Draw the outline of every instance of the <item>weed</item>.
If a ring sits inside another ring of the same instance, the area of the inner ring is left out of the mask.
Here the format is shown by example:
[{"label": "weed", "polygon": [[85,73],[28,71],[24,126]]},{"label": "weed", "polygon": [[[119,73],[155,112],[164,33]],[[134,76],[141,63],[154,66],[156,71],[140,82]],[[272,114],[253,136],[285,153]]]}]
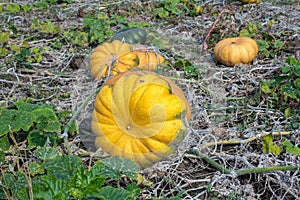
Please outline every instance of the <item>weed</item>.
[{"label": "weed", "polygon": [[285,60],[288,65],[281,66],[281,73],[276,75],[272,79],[260,82],[260,88],[262,97],[267,99],[269,107],[272,108],[281,110],[285,112],[285,116],[286,118],[290,117],[293,109],[295,113],[298,107],[299,109],[300,97],[300,61],[299,61],[292,57],[290,57]]}]

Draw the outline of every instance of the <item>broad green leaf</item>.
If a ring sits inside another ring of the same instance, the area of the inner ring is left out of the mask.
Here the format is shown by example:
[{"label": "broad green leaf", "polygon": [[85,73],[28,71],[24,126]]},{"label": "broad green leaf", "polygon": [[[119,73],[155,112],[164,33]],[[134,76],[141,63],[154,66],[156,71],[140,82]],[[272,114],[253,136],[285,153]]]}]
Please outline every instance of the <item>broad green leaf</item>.
[{"label": "broad green leaf", "polygon": [[46,108],[41,108],[33,111],[32,114],[34,116],[35,122],[37,122],[36,128],[39,130],[42,130],[46,132],[54,132],[58,133],[61,132],[61,125],[57,118],[57,117],[52,109]]},{"label": "broad green leaf", "polygon": [[28,144],[28,148],[31,149],[38,146],[42,147],[46,145],[46,141],[47,142],[49,141],[50,144],[50,139],[49,138],[50,134],[43,133],[43,132],[38,130],[34,130],[32,131],[31,131],[27,137]]},{"label": "broad green leaf", "polygon": [[43,164],[39,162],[33,161],[34,162],[30,162],[29,165],[29,171],[32,176],[34,176],[38,174],[43,174],[45,172]]},{"label": "broad green leaf", "polygon": [[281,151],[281,150],[280,146],[273,143],[273,138],[272,134],[270,134],[266,136],[262,139],[263,151],[263,153],[271,153],[277,156],[280,155]]},{"label": "broad green leaf", "polygon": [[15,104],[18,109],[18,110],[29,111],[31,112],[37,109],[42,108],[47,108],[51,109],[52,107],[50,105],[44,104],[34,104],[26,102],[20,101],[16,102]]},{"label": "broad green leaf", "polygon": [[21,110],[19,111],[16,110],[4,109],[0,115],[0,137],[10,132],[17,132],[21,130],[22,128],[24,131],[28,131],[31,126],[33,125],[33,121],[32,114],[29,112]]},{"label": "broad green leaf", "polygon": [[100,198],[103,198],[109,200],[127,200],[130,196],[131,193],[129,191],[120,189],[119,188],[115,188],[110,186],[108,186],[101,188],[101,189],[98,195],[96,195]]},{"label": "broad green leaf", "polygon": [[17,192],[18,199],[25,200],[30,200],[28,189],[29,188],[24,188],[20,190]]},{"label": "broad green leaf", "polygon": [[37,148],[34,152],[34,155],[38,158],[44,160],[48,160],[53,159],[61,155],[56,149],[49,147],[43,147],[38,149]]},{"label": "broad green leaf", "polygon": [[6,188],[11,193],[13,198],[11,199],[18,199],[17,196],[18,191],[19,191],[25,187],[25,188],[29,187],[27,186],[27,182],[24,174],[20,172],[16,172],[15,174],[9,173],[5,173],[2,177],[0,181],[1,181],[1,183],[2,187]]},{"label": "broad green leaf", "polygon": [[67,184],[63,179],[55,177],[55,176],[48,175],[45,175],[38,177],[35,179],[33,179],[33,184],[32,188],[34,196],[34,199],[38,199],[47,200],[51,199],[54,200],[63,200],[67,199]]},{"label": "broad green leaf", "polygon": [[112,174],[112,178],[117,179],[115,180],[120,179],[120,175],[123,174],[131,178],[136,178],[137,176],[137,172],[139,171],[139,167],[138,166],[134,164],[134,162],[129,159],[123,158],[122,160],[120,157],[116,156],[108,158],[102,160],[102,162],[106,167],[106,172],[108,172],[111,176]]},{"label": "broad green leaf", "polygon": [[292,67],[290,66],[281,66],[281,70],[283,73],[287,73],[291,71]]},{"label": "broad green leaf", "polygon": [[77,169],[77,168],[81,166],[81,160],[78,156],[68,155],[61,155],[63,156],[54,157],[56,158],[50,160],[46,160],[44,164],[44,168],[46,169],[48,174],[65,180],[70,178],[74,173]]},{"label": "broad green leaf", "polygon": [[288,140],[286,140],[282,143],[285,148],[286,153],[288,153],[296,155],[300,155],[300,148],[296,146],[295,146]]},{"label": "broad green leaf", "polygon": [[[93,169],[92,167],[91,171],[85,170],[84,166],[80,166],[71,178],[69,186],[70,186],[71,190],[71,194],[77,199],[82,199],[83,197],[92,196],[96,196],[99,192],[101,188],[104,184],[107,177],[101,176],[100,177],[100,173],[93,173]],[[104,167],[101,168],[104,169]]]},{"label": "broad green leaf", "polygon": [[5,135],[1,137],[0,138],[0,150],[6,151],[9,150],[10,146],[10,141],[9,143],[8,137],[9,136]]}]

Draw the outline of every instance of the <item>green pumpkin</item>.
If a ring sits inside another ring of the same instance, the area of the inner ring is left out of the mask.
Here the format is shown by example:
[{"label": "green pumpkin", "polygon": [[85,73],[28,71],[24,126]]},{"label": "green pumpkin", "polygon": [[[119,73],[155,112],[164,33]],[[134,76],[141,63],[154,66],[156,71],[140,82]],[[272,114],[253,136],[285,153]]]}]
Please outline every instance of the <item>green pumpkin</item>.
[{"label": "green pumpkin", "polygon": [[127,28],[123,29],[118,32],[114,34],[110,42],[115,41],[113,40],[118,40],[127,43],[132,44],[136,44],[140,43],[141,44],[145,44],[147,36],[147,34],[145,30],[141,28],[138,28],[135,27],[131,28]]}]

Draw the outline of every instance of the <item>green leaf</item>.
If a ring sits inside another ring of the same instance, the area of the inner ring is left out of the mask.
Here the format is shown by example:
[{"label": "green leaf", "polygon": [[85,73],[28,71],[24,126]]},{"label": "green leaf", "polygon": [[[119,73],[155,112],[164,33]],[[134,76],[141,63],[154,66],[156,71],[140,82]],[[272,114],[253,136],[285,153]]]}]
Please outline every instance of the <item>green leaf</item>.
[{"label": "green leaf", "polygon": [[81,166],[81,160],[78,156],[68,155],[61,155],[63,156],[54,157],[56,158],[50,160],[46,160],[44,164],[44,168],[46,169],[48,174],[54,176],[58,178],[64,179],[68,179],[73,175],[76,170],[77,172],[77,168]]},{"label": "green leaf", "polygon": [[66,182],[62,179],[54,176],[48,175],[45,175],[38,177],[35,179],[33,179],[33,184],[32,188],[34,196],[34,199],[38,199],[47,200],[51,199],[56,200],[66,200],[67,198],[67,186]]},{"label": "green leaf", "polygon": [[58,133],[61,132],[61,125],[56,115],[52,109],[46,108],[41,108],[33,111],[32,114],[34,116],[35,120],[35,122],[37,122],[36,128],[39,130],[41,130],[47,132],[54,132]]},{"label": "green leaf", "polygon": [[44,160],[50,160],[55,158],[61,155],[56,149],[49,147],[43,147],[38,149],[37,148],[34,152],[34,155],[38,158]]},{"label": "green leaf", "polygon": [[288,63],[290,65],[296,65],[298,61],[299,62],[298,60],[297,62],[297,59],[293,57],[288,57],[287,59],[286,57],[286,61],[285,59],[286,63]]},{"label": "green leaf", "polygon": [[289,107],[284,110],[284,115],[286,119],[290,117],[291,115],[291,108]]},{"label": "green leaf", "polygon": [[272,93],[273,92],[271,88],[270,90],[269,84],[266,82],[262,82],[261,85],[261,90],[262,92],[267,94],[268,93]]},{"label": "green leaf", "polygon": [[34,176],[38,174],[44,174],[45,171],[44,168],[43,164],[39,162],[35,161],[31,162],[29,164],[29,171],[32,176]]},{"label": "green leaf", "polygon": [[27,137],[28,143],[28,148],[31,149],[38,146],[42,147],[46,145],[48,145],[55,146],[57,143],[57,139],[60,139],[58,138],[57,138],[56,134],[50,133],[45,133],[41,131],[37,130],[32,130]]},{"label": "green leaf", "polygon": [[33,124],[33,122],[32,113],[26,111],[20,110],[18,111],[16,110],[4,109],[0,115],[0,137],[10,132],[17,132],[21,130],[22,128],[24,131],[28,131],[29,129]]},{"label": "green leaf", "polygon": [[109,200],[127,200],[129,198],[130,194],[130,192],[126,190],[123,190],[118,188],[114,188],[110,186],[108,186],[101,188],[101,189],[98,195],[96,195],[100,198],[103,198]]},{"label": "green leaf", "polygon": [[270,47],[269,46],[268,42],[267,42],[263,40],[256,40],[256,42],[258,45],[258,47],[260,51],[266,50]]},{"label": "green leaf", "polygon": [[281,66],[281,70],[283,73],[287,73],[291,71],[292,69],[292,67],[290,66]]},{"label": "green leaf", "polygon": [[268,134],[270,135],[265,136],[262,141],[263,149],[263,153],[271,153],[277,156],[280,155],[281,151],[281,150],[280,146],[273,143],[273,138],[272,134]]},{"label": "green leaf", "polygon": [[15,172],[15,174],[9,173],[4,173],[0,181],[1,182],[1,186],[7,190],[5,191],[9,191],[10,194],[12,194],[13,199],[20,199],[18,198],[17,197],[18,191],[19,191],[24,188],[27,188],[28,186],[26,179],[24,174],[20,172]]},{"label": "green leaf", "polygon": [[4,48],[0,47],[0,57],[5,57],[7,54],[7,50]]},{"label": "green leaf", "polygon": [[0,35],[0,43],[5,43],[9,41],[10,39],[10,33],[8,32],[1,32]]},{"label": "green leaf", "polygon": [[0,150],[0,167],[5,161],[5,153],[4,152]]},{"label": "green leaf", "polygon": [[[95,196],[99,193],[101,188],[104,184],[107,177],[101,176],[100,177],[100,173],[94,173],[93,169],[96,169],[93,167],[90,171],[86,170],[85,170],[83,166],[80,166],[74,174],[71,179],[69,185],[71,189],[71,194],[77,199],[81,199],[84,197],[91,196]],[[104,167],[102,167],[103,171]]]},{"label": "green leaf", "polygon": [[139,168],[132,160],[124,158],[122,160],[120,157],[116,156],[108,158],[102,160],[102,162],[106,167],[107,172],[111,175],[113,179],[117,180],[120,179],[121,175],[122,174],[123,174],[131,178],[135,178],[137,177],[137,173],[139,170]]},{"label": "green leaf", "polygon": [[136,182],[132,182],[134,183],[130,183],[127,187],[127,190],[131,192],[132,195],[130,196],[134,199],[138,199],[137,198],[139,195],[141,191],[141,190]]},{"label": "green leaf", "polygon": [[295,146],[288,140],[286,140],[282,143],[285,148],[286,153],[288,153],[296,155],[300,155],[300,148],[296,146]]},{"label": "green leaf", "polygon": [[7,151],[10,149],[10,143],[8,139],[8,137],[9,136],[5,135],[1,137],[0,138],[0,150]]},{"label": "green leaf", "polygon": [[20,11],[20,6],[17,4],[8,4],[7,9],[9,11],[12,13],[16,13],[16,12]]}]

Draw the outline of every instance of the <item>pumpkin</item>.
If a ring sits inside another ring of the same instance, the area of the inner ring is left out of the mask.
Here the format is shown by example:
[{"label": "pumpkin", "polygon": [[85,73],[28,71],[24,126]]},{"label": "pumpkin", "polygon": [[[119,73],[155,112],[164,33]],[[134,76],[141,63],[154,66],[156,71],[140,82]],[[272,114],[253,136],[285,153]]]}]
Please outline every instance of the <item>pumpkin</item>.
[{"label": "pumpkin", "polygon": [[145,30],[141,28],[138,28],[134,27],[132,28],[127,28],[123,29],[116,33],[114,35],[111,39],[111,42],[115,40],[117,40],[128,43],[133,44],[138,44],[136,43],[145,44],[147,36],[147,34]]},{"label": "pumpkin", "polygon": [[150,166],[164,158],[173,152],[175,145],[179,143],[185,136],[185,132],[187,128],[187,124],[191,116],[191,110],[182,90],[169,79],[149,71],[130,71],[118,75],[109,79],[99,92],[96,97],[91,125],[93,132],[96,136],[95,143],[96,147],[101,148],[112,156],[118,156],[130,159],[143,168]]},{"label": "pumpkin", "polygon": [[136,54],[132,52],[132,46],[127,43],[123,43],[118,40],[116,40],[110,43],[104,43],[96,48],[90,57],[90,72],[93,77],[99,79],[103,76],[111,75],[115,75],[121,72],[124,72],[138,65],[138,59]]},{"label": "pumpkin", "polygon": [[150,51],[145,48],[138,48],[138,49],[133,51],[133,53],[135,53],[137,55],[139,62],[138,68],[141,69],[149,70],[153,70],[157,69],[158,65],[164,62],[165,59],[164,58],[161,54],[155,51]]},{"label": "pumpkin", "polygon": [[229,66],[233,66],[238,63],[242,63],[245,64],[249,63],[257,56],[258,52],[258,46],[256,42],[252,39],[248,37],[233,37],[235,38],[230,38],[224,39],[217,43],[214,49],[214,56],[217,61],[225,65]]}]

